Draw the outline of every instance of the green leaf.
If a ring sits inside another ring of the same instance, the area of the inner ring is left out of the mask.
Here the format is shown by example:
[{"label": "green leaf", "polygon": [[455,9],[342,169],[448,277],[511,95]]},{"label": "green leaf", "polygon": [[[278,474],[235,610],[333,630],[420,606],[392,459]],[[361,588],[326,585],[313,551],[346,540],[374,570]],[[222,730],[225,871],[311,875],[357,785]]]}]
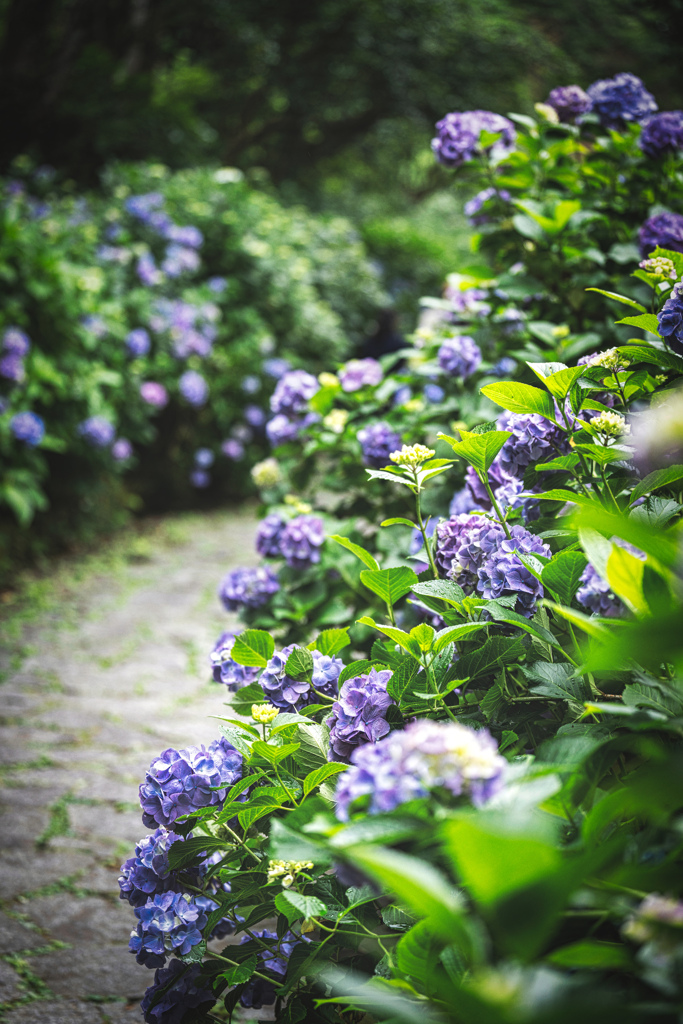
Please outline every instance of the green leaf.
[{"label": "green leaf", "polygon": [[507,440],[512,434],[506,431],[488,431],[482,434],[460,430],[460,440],[441,433],[437,435],[439,439],[446,441],[452,447],[453,451],[480,472],[485,473],[491,465]]},{"label": "green leaf", "polygon": [[459,679],[471,679],[490,674],[498,670],[505,664],[515,661],[525,653],[525,647],[520,638],[502,637],[496,636],[490,638],[480,647],[461,656],[455,666]]},{"label": "green leaf", "polygon": [[380,525],[383,527],[394,525],[404,525],[409,527],[413,529],[416,528],[416,524],[405,518],[399,517],[394,517],[382,521]]},{"label": "green leaf", "polygon": [[329,656],[335,655],[350,644],[349,631],[349,627],[333,628],[325,630],[308,646],[308,650],[317,650],[322,654]]},{"label": "green leaf", "polygon": [[[541,381],[545,384],[550,392],[558,401],[562,402],[575,382],[584,374],[586,368],[582,365],[575,367],[567,367],[562,364],[543,364],[528,362],[527,364]],[[548,374],[543,372],[546,368],[554,366],[558,368]]]},{"label": "green leaf", "polygon": [[308,649],[301,647],[294,647],[287,659],[285,666],[285,673],[296,681],[306,681],[310,683],[314,667],[314,662],[312,654]]},{"label": "green leaf", "polygon": [[410,636],[418,645],[421,651],[426,653],[431,650],[436,633],[433,627],[426,623],[421,623],[410,630]]},{"label": "green leaf", "polygon": [[515,413],[528,413],[540,415],[554,422],[556,414],[555,406],[550,396],[547,392],[533,386],[516,382],[497,382],[485,386],[480,389],[481,393],[494,402],[506,409]]},{"label": "green leaf", "polygon": [[210,854],[226,850],[226,840],[208,836],[196,836],[186,839],[182,842],[174,842],[168,849],[168,858],[170,867],[175,870],[193,862],[202,854]]},{"label": "green leaf", "polygon": [[[251,743],[243,731],[236,727],[230,724],[221,724],[221,731],[231,745],[244,757],[248,758],[251,754]],[[260,703],[263,703],[263,691],[261,691]],[[251,710],[251,705],[249,705],[249,714]]]},{"label": "green leaf", "polygon": [[662,487],[666,487],[670,484],[683,479],[683,465],[674,465],[667,468],[657,470],[649,474],[634,487],[630,500],[630,504],[652,491]]},{"label": "green leaf", "polygon": [[388,625],[378,624],[368,616],[363,616],[358,622],[363,624],[372,626],[387,636],[397,644],[418,659],[420,655],[419,647],[409,634],[395,627]]},{"label": "green leaf", "polygon": [[587,564],[587,560],[583,553],[578,551],[562,551],[556,555],[543,569],[541,573],[541,582],[556,595],[563,604],[570,605],[580,585],[580,578]]},{"label": "green leaf", "polygon": [[258,959],[256,953],[242,963],[228,969],[221,974],[221,979],[229,986],[244,984],[250,980],[257,968],[258,964]]},{"label": "green leaf", "polygon": [[351,552],[372,570],[379,570],[379,564],[373,556],[367,551],[347,538],[337,535],[331,535],[330,539],[334,541]]},{"label": "green leaf", "polygon": [[415,594],[440,599],[452,605],[457,605],[464,599],[465,593],[459,585],[451,581],[435,580],[423,582],[415,584],[412,588]]},{"label": "green leaf", "polygon": [[495,600],[487,601],[486,610],[493,620],[515,625],[551,646],[562,649],[560,643],[549,630],[511,609],[501,605]]},{"label": "green leaf", "polygon": [[297,730],[297,737],[300,742],[300,748],[296,753],[296,762],[308,772],[319,767],[324,764],[328,763],[329,737],[329,729],[324,725],[313,722],[306,725],[298,725]]},{"label": "green leaf", "polygon": [[640,707],[651,708],[664,714],[668,717],[679,717],[683,712],[683,698],[671,687],[660,681],[646,679],[646,680],[627,685],[624,689],[622,696],[624,704],[631,707]]},{"label": "green leaf", "polygon": [[438,632],[433,646],[433,651],[437,653],[444,649],[449,643],[464,639],[468,636],[483,629],[487,628],[487,623],[483,622],[475,622],[473,623],[466,623],[445,627]]},{"label": "green leaf", "polygon": [[241,665],[253,667],[265,667],[272,656],[274,651],[274,641],[270,634],[262,630],[250,629],[235,637],[235,641],[231,653],[232,659]]},{"label": "green leaf", "polygon": [[387,685],[387,692],[390,697],[400,704],[402,699],[419,672],[420,666],[418,662],[413,658],[403,658],[394,671]]},{"label": "green leaf", "polygon": [[618,324],[623,324],[635,327],[643,330],[660,338],[658,327],[659,327],[657,316],[649,313],[644,313],[638,316],[632,316],[626,317],[616,322]]},{"label": "green leaf", "polygon": [[252,746],[252,753],[266,760],[272,765],[276,765],[287,757],[295,753],[300,747],[300,743],[287,743],[280,746],[273,745],[261,740],[255,740]]},{"label": "green leaf", "polygon": [[606,574],[607,581],[612,589],[635,614],[647,613],[649,609],[643,593],[643,582],[644,562],[630,552],[615,544],[607,561]]},{"label": "green leaf", "polygon": [[262,687],[257,683],[252,683],[247,686],[242,688],[235,693],[230,695],[230,707],[236,714],[246,716],[251,715],[251,708],[253,704],[262,704],[266,700]]},{"label": "green leaf", "polygon": [[601,640],[609,639],[610,635],[609,629],[599,621],[582,613],[548,600],[543,600],[541,604],[566,620],[577,626],[589,635]]},{"label": "green leaf", "polygon": [[646,313],[646,307],[631,298],[621,295],[617,293],[593,287],[589,287],[585,291],[595,292],[635,309],[642,313]]},{"label": "green leaf", "polygon": [[328,909],[325,903],[315,897],[304,895],[298,892],[287,889],[283,889],[275,898],[275,905],[279,912],[286,916],[290,925],[295,921],[301,919],[308,920],[312,918],[324,916]]},{"label": "green leaf", "polygon": [[309,773],[304,780],[303,785],[304,796],[307,796],[312,790],[316,788],[328,779],[341,773],[347,770],[349,765],[337,762],[329,762],[323,765]]},{"label": "green leaf", "polygon": [[559,488],[555,488],[544,492],[534,493],[534,497],[546,500],[554,500],[568,502],[572,502],[578,505],[593,505],[593,500],[579,493]]},{"label": "green leaf", "polygon": [[382,570],[362,570],[360,576],[361,582],[384,601],[391,606],[401,597],[405,595],[418,581],[417,575],[411,568],[403,566]]},{"label": "green leaf", "polygon": [[415,981],[420,988],[426,988],[428,992],[433,987],[429,980],[435,971],[439,956],[445,941],[442,937],[434,933],[427,922],[421,921],[402,936],[397,945],[395,951],[396,963],[401,972]]},{"label": "green leaf", "polygon": [[188,953],[179,957],[182,962],[187,964],[200,963],[203,961],[206,954],[206,941],[202,941],[191,948]]},{"label": "green leaf", "polygon": [[559,968],[575,970],[609,970],[630,969],[632,965],[632,958],[626,948],[621,944],[589,939],[583,939],[554,950],[545,957],[546,961]]},{"label": "green leaf", "polygon": [[541,681],[532,687],[533,695],[547,696],[551,698],[567,700],[573,705],[582,709],[583,703],[591,698],[590,688],[581,675],[576,674],[574,667],[563,663],[536,662],[531,670],[524,671],[525,677]]},{"label": "green leaf", "polygon": [[363,659],[355,661],[344,667],[341,672],[338,681],[339,688],[341,688],[342,684],[349,679],[354,678],[367,673],[374,667],[379,668],[379,663],[374,660]]}]

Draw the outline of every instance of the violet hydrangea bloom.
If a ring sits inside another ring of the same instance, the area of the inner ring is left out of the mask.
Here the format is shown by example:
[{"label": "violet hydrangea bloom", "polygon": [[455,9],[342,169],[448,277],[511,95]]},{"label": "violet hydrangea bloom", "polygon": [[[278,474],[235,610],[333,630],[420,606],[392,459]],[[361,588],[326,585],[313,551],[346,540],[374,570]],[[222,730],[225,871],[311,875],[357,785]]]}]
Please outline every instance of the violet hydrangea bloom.
[{"label": "violet hydrangea bloom", "polygon": [[390,670],[379,670],[372,668],[368,674],[363,674],[345,681],[332,708],[332,712],[326,723],[330,729],[330,760],[349,761],[353,750],[364,744],[375,744],[390,731],[390,727],[386,719],[387,709],[396,702],[388,695],[387,686],[393,674]]},{"label": "violet hydrangea bloom", "polygon": [[[280,939],[274,931],[265,929],[252,934],[269,945],[266,950],[261,949],[258,954],[258,972],[272,977],[274,983],[282,983],[285,979],[290,958],[295,947],[308,939],[288,929]],[[260,977],[253,977],[244,989],[240,997],[240,1003],[243,1007],[259,1009],[275,1002],[277,994],[275,987]],[[243,944],[251,939],[248,935],[241,940]]]},{"label": "violet hydrangea bloom", "polygon": [[130,355],[134,357],[141,357],[145,355],[149,352],[151,344],[150,337],[148,331],[143,328],[135,328],[129,332],[126,338],[126,346]]},{"label": "violet hydrangea bloom", "polygon": [[234,438],[227,438],[221,445],[221,451],[227,458],[233,461],[239,461],[244,457],[245,451],[243,444],[238,440]]},{"label": "violet hydrangea bloom", "polygon": [[512,432],[512,436],[506,441],[497,458],[502,468],[511,475],[521,477],[528,466],[536,463],[548,461],[568,451],[568,441],[566,433],[545,417],[535,414],[518,414],[506,411],[497,419],[497,430]]},{"label": "violet hydrangea bloom", "polygon": [[401,436],[388,423],[381,421],[370,424],[359,431],[356,436],[361,445],[364,465],[371,468],[381,468],[389,464],[389,457],[392,452],[401,449]]},{"label": "violet hydrangea bloom", "polygon": [[171,825],[178,817],[203,807],[219,805],[223,803],[228,788],[240,779],[242,774],[242,755],[231,746],[225,738],[213,741],[207,746],[191,746],[180,751],[170,748],[162,752],[151,764],[139,789],[140,802],[143,810],[142,822],[149,828]]},{"label": "violet hydrangea bloom", "polygon": [[[525,496],[528,490],[519,478],[508,473],[496,458],[489,468],[488,473],[489,483],[497,503],[503,512],[507,506],[521,510],[526,520],[537,518],[539,513],[539,504],[537,499]],[[489,495],[476,470],[469,465],[466,471],[466,485],[474,501],[484,510],[491,511],[493,507]]]},{"label": "violet hydrangea bloom", "polygon": [[613,618],[623,614],[624,608],[623,604],[617,596],[612,591],[608,582],[602,578],[590,562],[584,570],[580,578],[581,585],[576,594],[577,601],[585,608],[595,615]]},{"label": "violet hydrangea bloom", "polygon": [[196,251],[192,248],[173,243],[167,247],[165,257],[161,266],[162,271],[169,277],[176,278],[180,276],[185,272],[193,272],[199,269],[200,263],[200,258]]},{"label": "violet hydrangea bloom", "polygon": [[207,922],[207,915],[199,900],[176,892],[169,891],[156,895],[134,911],[138,921],[137,930],[130,935],[129,951],[136,954],[136,962],[151,968],[163,966],[167,955],[171,953],[181,956],[186,954],[203,940],[202,931]]},{"label": "violet hydrangea bloom", "polygon": [[314,690],[329,697],[337,696],[337,681],[344,666],[341,659],[323,654],[316,650],[311,651],[313,659],[313,668],[311,680],[312,686],[306,680],[296,681],[286,674],[285,668],[287,660],[297,645],[293,644],[275,653],[268,663],[261,676],[259,681],[269,702],[280,709],[289,712],[293,712],[310,703],[317,703],[319,699]]},{"label": "violet hydrangea bloom", "polygon": [[452,516],[447,520],[438,524],[436,531],[437,537],[437,545],[434,556],[437,568],[441,574],[453,580],[460,585],[467,594],[474,594],[478,584],[478,571],[485,561],[496,549],[505,536],[505,532],[500,524],[480,515],[460,513]]},{"label": "violet hydrangea bloom", "polygon": [[460,335],[445,339],[438,351],[438,359],[441,369],[450,375],[460,377],[464,380],[478,369],[482,359],[481,352],[474,339],[466,335]]},{"label": "violet hydrangea bloom", "polygon": [[149,253],[143,253],[139,258],[137,263],[136,270],[141,283],[146,286],[154,286],[160,284],[163,279],[163,275],[157,267],[153,256]]},{"label": "violet hydrangea bloom", "polygon": [[590,96],[578,85],[569,85],[553,88],[545,102],[555,110],[561,123],[575,123],[580,117],[591,109],[592,104]]},{"label": "violet hydrangea bloom", "polygon": [[16,383],[21,383],[24,381],[26,374],[23,360],[21,356],[11,351],[0,354],[0,377],[10,380]]},{"label": "violet hydrangea bloom", "polygon": [[322,520],[315,516],[301,515],[286,523],[279,537],[279,550],[289,567],[301,570],[319,562],[321,554],[320,550],[324,540],[324,528]]},{"label": "violet hydrangea bloom", "polygon": [[672,293],[662,307],[657,316],[659,332],[673,351],[683,356],[683,290],[680,285],[676,285]]},{"label": "violet hydrangea bloom", "polygon": [[5,329],[2,338],[2,346],[3,351],[12,353],[20,357],[26,356],[30,348],[30,341],[28,335],[17,327],[12,326]]},{"label": "violet hydrangea bloom", "polygon": [[183,1018],[188,1010],[199,1008],[209,1010],[215,1003],[216,999],[208,983],[204,984],[199,980],[201,965],[197,964],[188,965],[173,957],[167,968],[156,969],[153,985],[147,989],[141,1003],[141,1007],[146,1024],[181,1024]]},{"label": "violet hydrangea bloom", "polygon": [[619,129],[629,122],[640,123],[658,109],[655,99],[646,89],[641,80],[631,73],[619,73],[614,78],[595,81],[588,89],[587,93],[591,101],[591,110],[598,115],[601,124],[608,128]]},{"label": "violet hydrangea bloom", "polygon": [[651,217],[639,228],[638,237],[641,254],[644,257],[648,256],[657,246],[679,252],[683,252],[683,215],[671,212],[662,212]]},{"label": "violet hydrangea bloom", "polygon": [[115,436],[115,429],[113,424],[107,419],[101,416],[92,416],[81,423],[78,427],[78,434],[93,446],[102,448],[110,446],[114,440]]},{"label": "violet hydrangea bloom", "polygon": [[204,489],[209,487],[211,482],[211,475],[205,470],[197,468],[191,471],[189,479],[193,487],[200,489]]},{"label": "violet hydrangea bloom", "polygon": [[227,631],[220,636],[210,654],[210,663],[214,680],[225,685],[229,691],[234,692],[256,681],[260,671],[259,667],[242,666],[232,659],[231,653],[235,640],[235,634]]},{"label": "violet hydrangea bloom", "polygon": [[537,599],[543,596],[544,591],[540,582],[523,564],[518,554],[540,554],[549,558],[551,554],[550,548],[537,537],[518,524],[510,528],[511,538],[503,537],[479,569],[477,589],[487,600],[512,595],[516,596],[515,610],[529,618],[535,610]]},{"label": "violet hydrangea bloom", "polygon": [[[473,159],[482,152],[491,155],[495,158],[506,155],[515,147],[516,133],[513,123],[505,117],[489,111],[474,110],[470,111],[449,113],[436,124],[437,136],[432,139],[431,146],[437,160],[446,166],[456,168]],[[482,147],[480,141],[482,131],[499,135],[499,139],[492,144]]]},{"label": "violet hydrangea bloom", "polygon": [[675,153],[683,148],[683,111],[678,110],[662,112],[655,114],[644,123],[640,138],[639,144],[644,153],[648,156],[655,159],[670,153]]},{"label": "violet hydrangea bloom", "polygon": [[[192,248],[199,248],[203,243],[203,237],[202,232],[193,225],[181,226],[172,223],[166,230],[165,237],[170,241],[176,243],[181,246],[186,246]],[[213,280],[225,280],[223,279],[210,279]],[[211,280],[208,285],[211,287]]]},{"label": "violet hydrangea bloom", "polygon": [[377,360],[370,358],[352,359],[339,369],[338,377],[343,391],[347,393],[355,392],[366,386],[376,386],[382,381],[383,375],[381,366]]},{"label": "violet hydrangea bloom", "polygon": [[42,439],[45,433],[45,427],[44,422],[41,417],[34,413],[29,411],[25,411],[17,414],[10,420],[10,430],[15,438],[24,442],[33,448],[38,445]]},{"label": "violet hydrangea bloom", "polygon": [[488,731],[474,729],[457,722],[438,722],[425,719],[410,722],[403,731],[395,731],[374,745],[365,745],[352,753],[352,767],[339,778],[336,794],[336,814],[340,820],[347,821],[355,801],[364,800],[367,813],[374,814],[393,810],[402,803],[425,796],[432,790],[445,790],[454,797],[465,796],[477,807],[483,805],[503,787],[506,761],[498,752],[497,744]]},{"label": "violet hydrangea bloom", "polygon": [[219,597],[227,611],[236,611],[243,607],[250,608],[257,608],[266,603],[280,588],[277,577],[269,565],[252,568],[242,568],[235,570],[226,576],[219,587]]},{"label": "violet hydrangea bloom", "polygon": [[471,225],[479,226],[488,222],[492,219],[486,212],[481,212],[484,205],[495,198],[497,198],[502,202],[510,202],[511,196],[509,192],[504,189],[498,190],[491,186],[480,191],[471,199],[464,204],[464,212]]},{"label": "violet hydrangea bloom", "polygon": [[271,446],[274,448],[294,440],[298,437],[301,432],[301,419],[291,419],[283,414],[278,414],[266,423],[266,433]]},{"label": "violet hydrangea bloom", "polygon": [[302,369],[287,372],[280,378],[270,401],[271,409],[275,414],[282,413],[288,416],[298,415],[306,411],[308,401],[319,390],[320,386],[316,378]]},{"label": "violet hydrangea bloom", "polygon": [[151,896],[173,889],[177,890],[180,886],[176,873],[172,872],[169,864],[168,851],[171,845],[178,841],[184,841],[183,837],[163,827],[158,827],[154,833],[143,838],[135,847],[134,855],[121,865],[121,875],[118,880],[120,891],[120,899],[126,900],[134,907],[143,906]]},{"label": "violet hydrangea bloom", "polygon": [[203,376],[194,370],[189,370],[182,374],[179,380],[179,390],[183,397],[192,405],[196,407],[200,407],[206,403],[209,391],[207,382]]},{"label": "violet hydrangea bloom", "polygon": [[140,386],[140,394],[143,401],[157,408],[164,408],[168,402],[168,393],[165,387],[161,384],[157,382],[147,381]]},{"label": "violet hydrangea bloom", "polygon": [[264,557],[278,557],[281,555],[280,546],[280,537],[285,524],[281,517],[276,513],[269,513],[259,524],[256,537],[256,551]]},{"label": "violet hydrangea bloom", "polygon": [[131,442],[125,438],[118,438],[111,447],[111,454],[115,461],[120,462],[128,460],[133,455],[133,448]]}]

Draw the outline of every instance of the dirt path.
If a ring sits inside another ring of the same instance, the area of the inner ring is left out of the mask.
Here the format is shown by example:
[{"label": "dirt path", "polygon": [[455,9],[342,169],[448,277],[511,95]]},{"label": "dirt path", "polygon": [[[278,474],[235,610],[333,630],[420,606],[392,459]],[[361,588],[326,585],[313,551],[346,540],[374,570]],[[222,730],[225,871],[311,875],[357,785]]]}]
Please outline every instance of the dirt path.
[{"label": "dirt path", "polygon": [[167,747],[207,742],[219,734],[209,715],[221,713],[223,690],[209,679],[206,656],[220,632],[235,622],[219,607],[215,590],[222,574],[239,564],[253,564],[254,519],[249,514],[222,514],[173,518],[160,523],[144,535],[119,538],[112,551],[62,566],[53,577],[35,586],[20,609],[11,608],[0,624],[9,638],[0,693],[0,1015],[3,1024],[131,1024],[142,1020],[138,1003],[154,974],[137,965],[126,947],[134,918],[130,906],[118,900],[119,865],[148,831],[141,823],[136,790],[151,759]]}]

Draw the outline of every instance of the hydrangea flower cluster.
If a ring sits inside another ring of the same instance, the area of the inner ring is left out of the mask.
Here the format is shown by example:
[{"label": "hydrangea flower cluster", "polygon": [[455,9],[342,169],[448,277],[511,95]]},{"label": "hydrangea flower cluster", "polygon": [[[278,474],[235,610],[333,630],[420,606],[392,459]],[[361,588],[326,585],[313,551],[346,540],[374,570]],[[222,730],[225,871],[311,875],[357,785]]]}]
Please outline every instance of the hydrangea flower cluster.
[{"label": "hydrangea flower cluster", "polygon": [[389,732],[390,727],[386,719],[387,709],[396,702],[388,695],[387,686],[393,674],[390,670],[379,670],[372,668],[369,673],[346,680],[342,685],[338,698],[332,706],[332,712],[326,723],[330,729],[330,760],[349,761],[353,751],[361,745],[376,743]]},{"label": "hydrangea flower cluster", "polygon": [[251,476],[254,482],[258,487],[263,488],[274,487],[282,480],[282,472],[278,462],[274,457],[270,457],[255,464],[251,470]]},{"label": "hydrangea flower cluster", "polygon": [[13,416],[10,422],[10,430],[15,438],[22,441],[31,447],[37,446],[42,439],[45,433],[45,427],[44,422],[41,417],[30,411],[23,411]]},{"label": "hydrangea flower cluster", "polygon": [[484,211],[482,214],[482,209],[487,203],[496,198],[502,202],[510,202],[511,196],[507,190],[503,189],[498,190],[491,186],[479,192],[464,205],[464,212],[471,225],[475,226],[479,226],[490,221],[490,216]]},{"label": "hydrangea flower cluster", "polygon": [[151,345],[150,334],[143,328],[135,328],[129,332],[126,338],[126,347],[129,353],[133,357],[143,357],[149,353]]},{"label": "hydrangea flower cluster", "polygon": [[196,407],[200,407],[206,403],[209,391],[208,385],[204,377],[196,371],[188,370],[179,377],[179,390],[182,396],[192,405]]},{"label": "hydrangea flower cluster", "polygon": [[227,575],[223,580],[219,589],[219,597],[227,611],[236,611],[243,607],[250,608],[257,608],[266,603],[280,588],[277,577],[269,565],[252,568],[243,568],[235,570]]},{"label": "hydrangea flower cluster", "polygon": [[660,335],[664,338],[671,349],[679,355],[683,355],[683,290],[679,284],[674,287],[671,295],[666,301],[658,314],[658,326]]},{"label": "hydrangea flower cluster", "polygon": [[109,420],[102,416],[92,416],[81,423],[78,428],[79,435],[84,438],[87,442],[96,447],[104,448],[110,446],[114,440],[115,434],[115,427]]},{"label": "hydrangea flower cluster", "polygon": [[428,795],[430,791],[443,789],[454,797],[465,796],[476,806],[482,806],[504,786],[505,759],[500,755],[495,741],[487,730],[476,730],[455,722],[442,723],[424,719],[409,723],[404,730],[393,732],[376,744],[364,746],[353,752],[352,767],[339,778],[336,794],[336,814],[340,820],[347,821],[354,803],[359,800],[367,801],[367,812],[373,814],[390,811],[405,802]]},{"label": "hydrangea flower cluster", "polygon": [[303,569],[320,561],[320,550],[324,540],[324,527],[321,518],[308,515],[301,515],[288,521],[283,520],[277,513],[270,513],[260,524],[257,533],[256,550],[265,557],[284,557],[290,568]]},{"label": "hydrangea flower cluster", "polygon": [[[438,161],[448,167],[456,168],[473,159],[482,153],[498,158],[506,155],[515,147],[516,133],[513,123],[504,117],[489,111],[474,110],[462,112],[453,112],[448,114],[436,124],[437,135],[431,142],[432,149]],[[483,131],[501,136],[492,144],[481,146],[480,137]]]},{"label": "hydrangea flower cluster", "polygon": [[30,341],[27,335],[17,327],[9,327],[3,332],[0,354],[0,376],[17,383],[21,383],[25,378],[24,358],[30,349]]},{"label": "hydrangea flower cluster", "polygon": [[131,442],[125,438],[118,438],[111,447],[111,454],[115,461],[120,462],[126,461],[132,457],[133,453],[133,448]]},{"label": "hydrangea flower cluster", "polygon": [[445,339],[438,351],[438,361],[442,370],[450,375],[460,377],[464,380],[478,369],[482,359],[481,352],[474,339],[466,335],[459,335]]},{"label": "hydrangea flower cluster", "polygon": [[259,671],[258,667],[242,666],[232,659],[231,653],[235,640],[235,634],[228,632],[224,632],[217,641],[209,656],[213,679],[217,682],[224,684],[230,692],[234,692],[255,681],[258,677]]},{"label": "hydrangea flower cluster", "polygon": [[535,610],[537,599],[543,596],[543,588],[540,582],[524,565],[518,555],[540,554],[549,558],[551,554],[550,548],[536,536],[517,524],[510,529],[511,537],[502,539],[494,550],[479,569],[477,589],[488,600],[510,595],[516,595],[515,610],[529,618]]},{"label": "hydrangea flower cluster", "polygon": [[[581,605],[592,613],[601,617],[614,618],[621,617],[625,611],[625,607],[622,601],[614,594],[609,584],[597,571],[592,564],[588,563],[580,578],[581,585],[576,594],[576,599]],[[641,551],[629,543],[618,538],[613,538],[616,544],[642,560],[646,557]]]},{"label": "hydrangea flower cluster", "polygon": [[220,308],[214,303],[209,302],[198,305],[175,299],[161,298],[156,301],[148,324],[156,334],[167,333],[172,342],[175,356],[179,358],[187,358],[193,354],[204,357],[210,354],[217,332],[215,324],[220,317]]},{"label": "hydrangea flower cluster", "polygon": [[199,980],[201,965],[196,964],[188,965],[175,958],[170,961],[168,968],[156,969],[153,985],[147,989],[141,1003],[141,1007],[146,1024],[180,1024],[187,1011],[198,1008],[209,1010],[215,1003],[215,997],[210,989]]},{"label": "hydrangea flower cluster", "polygon": [[467,594],[473,594],[477,587],[479,569],[505,536],[505,532],[500,524],[492,521],[483,515],[461,513],[452,516],[437,526],[437,545],[435,553],[435,563],[440,573],[451,578],[459,584]]},{"label": "hydrangea flower cluster", "polygon": [[658,113],[647,120],[643,127],[639,141],[640,147],[647,156],[656,159],[683,149],[683,111],[677,110]]},{"label": "hydrangea flower cluster", "polygon": [[[259,972],[272,977],[275,982],[282,983],[285,979],[290,958],[295,947],[306,939],[290,930],[279,939],[275,932],[266,929],[252,933],[256,937],[269,944],[269,949],[259,951],[258,958],[259,962],[258,967]],[[253,977],[241,994],[240,1003],[244,1007],[257,1009],[275,1002],[277,989],[262,978]],[[242,943],[249,941],[250,936],[244,936]]]},{"label": "hydrangea flower cluster", "polygon": [[357,391],[366,386],[376,386],[381,382],[383,375],[380,363],[372,358],[350,360],[340,370],[338,376],[343,391],[348,393]]},{"label": "hydrangea flower cluster", "polygon": [[142,820],[146,827],[169,826],[179,817],[199,808],[222,804],[227,789],[242,777],[242,756],[223,738],[212,741],[208,746],[191,746],[180,751],[170,748],[164,751],[151,764],[139,789],[140,802],[143,812]]},{"label": "hydrangea flower cluster", "polygon": [[[506,472],[497,459],[488,470],[489,483],[497,503],[503,513],[507,507],[521,510],[524,518],[527,522],[539,516],[539,501],[528,494],[528,490],[520,479]],[[486,489],[475,469],[469,465],[466,471],[466,486],[471,499],[469,506],[465,511],[471,511],[475,503],[488,512],[493,507]]]},{"label": "hydrangea flower cluster", "polygon": [[157,382],[147,381],[140,386],[140,393],[142,400],[156,408],[164,408],[168,402],[168,393],[165,387],[161,384]]},{"label": "hydrangea flower cluster", "polygon": [[271,409],[275,415],[266,425],[266,432],[270,442],[273,447],[295,440],[309,426],[318,419],[317,415],[307,411],[308,400],[319,390],[320,385],[315,377],[303,370],[285,372],[280,378],[270,401]]},{"label": "hydrangea flower cluster", "polygon": [[196,898],[172,891],[156,895],[134,910],[138,923],[137,928],[131,935],[129,950],[136,954],[137,963],[150,967],[162,967],[168,954],[173,952],[180,956],[187,954],[191,948],[203,941],[202,930],[208,921],[203,903],[212,903],[208,899],[200,897]]},{"label": "hydrangea flower cluster", "polygon": [[296,681],[286,674],[285,668],[287,660],[297,645],[293,644],[275,653],[263,671],[259,681],[265,695],[272,705],[281,710],[289,712],[297,710],[310,703],[318,703],[317,691],[328,697],[337,696],[337,681],[344,666],[342,660],[333,656],[325,655],[316,650],[311,651],[313,659],[313,669],[310,685],[306,680]]},{"label": "hydrangea flower cluster", "polygon": [[639,230],[638,236],[641,256],[646,257],[658,246],[662,248],[679,252],[683,252],[683,215],[671,212],[665,212],[654,215],[646,220]]},{"label": "hydrangea flower cluster", "polygon": [[590,96],[578,85],[569,85],[554,88],[550,93],[547,99],[547,104],[555,110],[561,123],[575,123],[581,116],[589,111],[592,105]]},{"label": "hydrangea flower cluster", "polygon": [[632,122],[640,123],[646,120],[649,115],[657,111],[657,104],[653,96],[648,92],[640,79],[631,73],[619,73],[614,78],[595,81],[588,89],[587,93],[591,101],[591,110],[598,115],[601,124],[605,127],[615,129],[623,128],[625,123]]},{"label": "hydrangea flower cluster", "polygon": [[200,259],[198,253],[192,248],[174,243],[168,246],[161,267],[162,272],[171,278],[175,278],[179,277],[186,272],[194,272],[198,270],[200,266]]},{"label": "hydrangea flower cluster", "polygon": [[183,837],[163,827],[159,827],[153,834],[145,837],[136,845],[133,857],[126,860],[121,866],[121,875],[118,879],[121,899],[126,900],[135,908],[144,905],[149,898],[156,894],[178,889],[179,884],[176,874],[172,872],[169,865],[168,850],[175,842],[184,841]]},{"label": "hydrangea flower cluster", "polygon": [[506,441],[497,458],[502,468],[510,475],[521,477],[529,465],[551,460],[561,454],[565,454],[568,449],[567,435],[552,422],[537,414],[519,414],[506,411],[497,419],[497,430],[512,432],[512,436]]}]

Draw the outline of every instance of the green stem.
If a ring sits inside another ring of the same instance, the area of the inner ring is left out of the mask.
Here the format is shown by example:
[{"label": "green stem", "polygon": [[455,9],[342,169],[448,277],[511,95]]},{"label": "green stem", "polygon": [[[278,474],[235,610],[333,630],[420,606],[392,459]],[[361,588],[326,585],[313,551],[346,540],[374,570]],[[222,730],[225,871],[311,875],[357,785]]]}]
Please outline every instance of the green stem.
[{"label": "green stem", "polygon": [[240,838],[227,824],[222,824],[222,828],[234,839],[236,845],[244,847],[247,853],[254,859],[257,864],[261,864],[261,860],[250,848],[246,846],[245,840]]},{"label": "green stem", "polygon": [[499,523],[503,528],[508,539],[511,539],[511,534],[506,521],[502,514],[494,495],[488,479],[488,474],[485,472],[483,476],[480,472],[479,476],[486,489],[493,508],[498,518]]},{"label": "green stem", "polygon": [[439,579],[439,574],[435,564],[430,544],[421,514],[421,495],[419,487],[416,492],[416,516],[419,530],[422,536],[424,545],[434,579]]},{"label": "green stem", "polygon": [[[242,965],[222,955],[207,949],[206,954],[213,958],[226,963],[233,967],[240,967]],[[263,980],[268,982],[278,988],[283,987],[275,982],[273,978],[259,972],[260,971],[255,971],[253,976],[261,978]]]},{"label": "green stem", "polygon": [[278,766],[275,763],[274,767],[275,773],[279,783],[285,791],[288,798],[294,806],[294,807],[298,807],[299,805],[295,799],[282,779],[279,772]]}]

